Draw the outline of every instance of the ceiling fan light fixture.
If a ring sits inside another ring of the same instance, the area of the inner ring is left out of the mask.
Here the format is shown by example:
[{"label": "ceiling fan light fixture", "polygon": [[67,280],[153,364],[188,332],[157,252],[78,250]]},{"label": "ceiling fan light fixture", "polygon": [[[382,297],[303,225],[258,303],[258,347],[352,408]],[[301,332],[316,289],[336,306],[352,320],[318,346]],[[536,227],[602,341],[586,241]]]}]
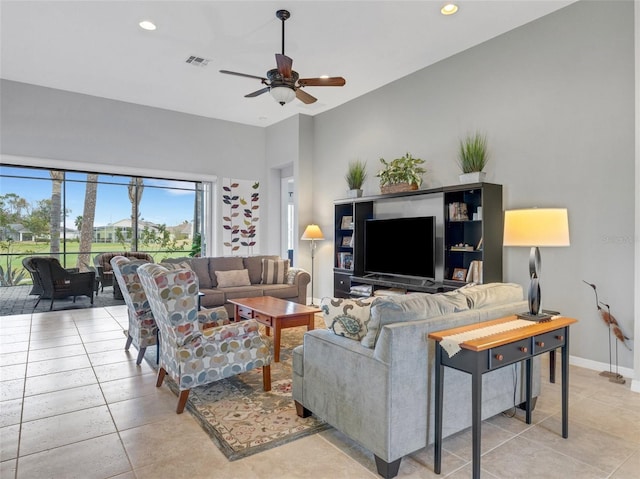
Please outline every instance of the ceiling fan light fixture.
[{"label": "ceiling fan light fixture", "polygon": [[456,4],[452,3],[448,3],[441,7],[441,14],[445,15],[445,16],[454,14],[458,11],[458,7]]},{"label": "ceiling fan light fixture", "polygon": [[292,101],[296,96],[295,91],[291,88],[283,86],[279,86],[277,87],[273,87],[269,90],[272,96],[280,105],[284,105]]}]

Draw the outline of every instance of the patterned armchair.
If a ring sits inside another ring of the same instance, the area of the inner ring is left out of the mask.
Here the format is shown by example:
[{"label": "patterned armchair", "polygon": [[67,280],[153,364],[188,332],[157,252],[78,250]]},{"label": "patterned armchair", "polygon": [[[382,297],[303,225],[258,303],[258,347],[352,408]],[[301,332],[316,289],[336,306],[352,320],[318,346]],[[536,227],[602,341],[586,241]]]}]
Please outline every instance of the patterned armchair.
[{"label": "patterned armchair", "polygon": [[131,260],[122,256],[114,256],[110,262],[114,275],[119,286],[128,309],[129,324],[125,350],[128,351],[132,341],[138,350],[136,365],[140,364],[144,356],[147,346],[158,345],[158,329],[144,290],[140,282],[137,271],[138,267],[148,262],[144,260]]},{"label": "patterned armchair", "polygon": [[[270,364],[272,358],[270,344],[259,334],[257,321],[251,320],[231,324],[223,307],[200,312],[203,319],[199,320],[197,306],[198,281],[195,272],[187,269],[169,270],[158,264],[146,264],[138,267],[138,273],[160,331],[160,361],[156,386],[160,387],[167,373],[178,385],[180,392],[176,413],[182,413],[186,404],[190,389],[257,368],[262,367],[264,391],[269,391],[271,387]],[[217,324],[212,328],[201,329],[200,323]]]}]

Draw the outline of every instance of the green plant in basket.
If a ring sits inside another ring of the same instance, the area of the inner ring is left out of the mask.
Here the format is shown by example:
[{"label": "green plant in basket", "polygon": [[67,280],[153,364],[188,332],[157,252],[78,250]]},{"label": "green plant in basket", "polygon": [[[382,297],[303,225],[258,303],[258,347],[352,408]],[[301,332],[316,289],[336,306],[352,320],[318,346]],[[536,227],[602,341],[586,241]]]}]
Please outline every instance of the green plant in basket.
[{"label": "green plant in basket", "polygon": [[487,145],[487,141],[486,136],[478,132],[474,133],[467,136],[467,137],[460,141],[459,146],[458,159],[458,163],[463,173],[481,172],[484,168],[488,160]]},{"label": "green plant in basket", "polygon": [[424,160],[418,158],[414,158],[408,151],[405,155],[388,162],[384,158],[380,158],[380,162],[385,166],[376,175],[380,180],[380,187],[402,183],[419,186],[422,184],[422,176],[427,170],[420,166],[424,164]]}]

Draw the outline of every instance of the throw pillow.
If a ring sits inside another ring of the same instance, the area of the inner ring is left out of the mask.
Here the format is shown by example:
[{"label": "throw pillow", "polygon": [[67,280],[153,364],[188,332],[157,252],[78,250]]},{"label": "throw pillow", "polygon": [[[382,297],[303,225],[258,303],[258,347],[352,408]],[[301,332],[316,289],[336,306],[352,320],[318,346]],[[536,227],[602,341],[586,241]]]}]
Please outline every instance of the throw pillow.
[{"label": "throw pillow", "polygon": [[370,307],[374,298],[354,299],[332,298],[323,298],[321,302],[321,307],[323,314],[323,318],[328,329],[332,331],[337,335],[359,341],[367,335],[367,327],[370,320]]},{"label": "throw pillow", "polygon": [[218,287],[221,288],[231,287],[246,286],[250,286],[251,284],[249,278],[248,269],[244,269],[240,270],[216,271],[215,272]]},{"label": "throw pillow", "polygon": [[289,265],[289,260],[278,260],[262,259],[262,284],[283,284],[286,282]]}]

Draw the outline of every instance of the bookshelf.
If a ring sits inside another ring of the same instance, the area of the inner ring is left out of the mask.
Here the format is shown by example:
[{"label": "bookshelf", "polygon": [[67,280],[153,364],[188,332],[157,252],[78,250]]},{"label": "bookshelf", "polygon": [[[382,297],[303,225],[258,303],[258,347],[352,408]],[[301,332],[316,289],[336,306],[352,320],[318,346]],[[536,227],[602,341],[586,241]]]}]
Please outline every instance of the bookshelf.
[{"label": "bookshelf", "polygon": [[[502,185],[487,183],[474,183],[351,199],[338,200],[334,202],[334,297],[349,297],[352,284],[371,284],[373,292],[377,287],[401,287],[392,279],[377,281],[370,278],[364,278],[364,221],[374,217],[375,204],[392,198],[431,195],[442,196],[443,232],[437,239],[443,260],[439,267],[444,283],[433,286],[418,284],[412,285],[403,280],[402,285],[409,291],[435,292],[440,289],[454,290],[472,281],[485,283],[502,281],[502,240],[503,230]],[[457,209],[450,205],[458,203]]]}]

